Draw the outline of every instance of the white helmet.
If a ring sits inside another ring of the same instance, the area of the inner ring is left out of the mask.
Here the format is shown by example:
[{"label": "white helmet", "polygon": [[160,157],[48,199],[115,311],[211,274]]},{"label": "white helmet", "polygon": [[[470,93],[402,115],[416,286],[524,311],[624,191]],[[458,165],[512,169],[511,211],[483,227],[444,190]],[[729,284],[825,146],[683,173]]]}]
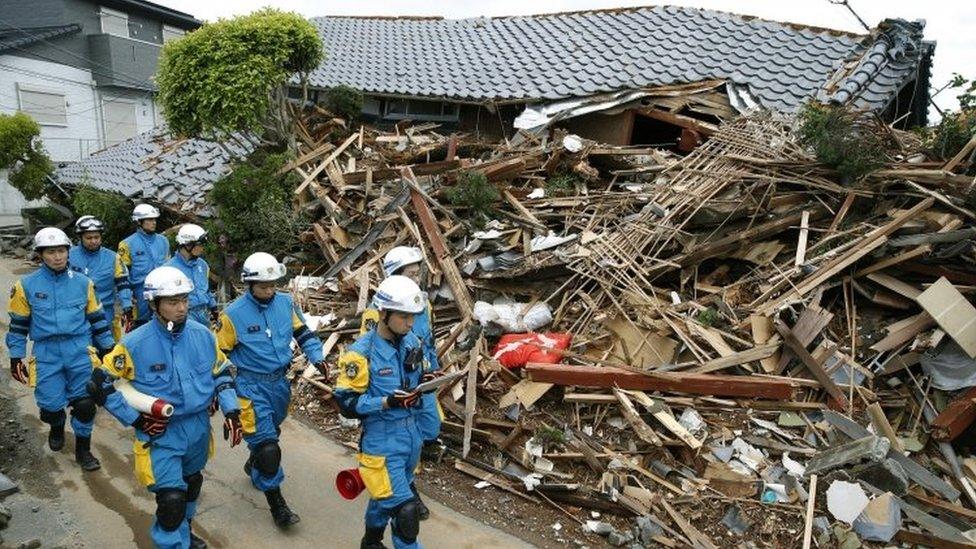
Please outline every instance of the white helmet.
[{"label": "white helmet", "polygon": [[155,219],[160,217],[160,211],[155,207],[148,204],[138,204],[134,209],[131,217],[133,221],[138,222],[145,219]]},{"label": "white helmet", "polygon": [[188,223],[181,226],[176,237],[176,241],[178,245],[182,245],[206,242],[207,231],[200,226]]},{"label": "white helmet", "polygon": [[184,273],[175,267],[167,266],[163,266],[153,269],[146,277],[144,283],[144,297],[147,301],[151,301],[157,298],[175,296],[189,294],[193,289],[193,283]]},{"label": "white helmet", "polygon": [[104,232],[105,228],[105,224],[94,216],[90,215],[86,215],[79,218],[74,225],[75,233],[80,235],[86,232]]},{"label": "white helmet", "polygon": [[263,252],[256,252],[247,257],[243,265],[241,276],[241,282],[269,282],[278,280],[286,275],[286,269],[284,265],[280,263],[270,254]]},{"label": "white helmet", "polygon": [[374,296],[373,303],[379,311],[394,311],[414,314],[421,313],[426,306],[427,296],[414,281],[407,277],[399,275],[394,275],[387,278],[380,283]]},{"label": "white helmet", "polygon": [[51,247],[71,247],[71,242],[66,234],[62,230],[55,227],[46,227],[39,230],[35,235],[33,241],[35,250],[40,250]]},{"label": "white helmet", "polygon": [[385,276],[389,277],[395,274],[402,268],[412,264],[420,263],[423,257],[420,249],[416,247],[398,246],[390,250],[384,257],[382,266]]}]

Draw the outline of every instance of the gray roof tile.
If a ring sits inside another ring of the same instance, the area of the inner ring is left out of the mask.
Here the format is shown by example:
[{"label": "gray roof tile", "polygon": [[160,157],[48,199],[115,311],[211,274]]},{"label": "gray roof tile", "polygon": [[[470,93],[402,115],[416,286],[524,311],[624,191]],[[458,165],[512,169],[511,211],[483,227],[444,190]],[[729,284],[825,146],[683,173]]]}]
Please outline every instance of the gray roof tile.
[{"label": "gray roof tile", "polygon": [[[367,92],[434,97],[466,101],[525,101],[585,96],[637,86],[660,85],[709,78],[725,78],[748,86],[766,106],[793,111],[807,98],[815,95],[839,65],[870,50],[882,59],[890,48],[888,40],[900,44],[906,40],[879,37],[879,33],[860,35],[768,21],[722,12],[675,6],[656,6],[613,10],[529,16],[454,20],[329,17],[312,18],[327,49],[326,59],[310,76],[310,84],[321,89],[346,84]],[[893,96],[917,64],[911,61],[886,80],[877,79],[871,92],[879,97]],[[922,23],[900,22],[893,34],[921,35]],[[859,71],[870,75],[893,63],[876,60],[865,64]],[[783,87],[798,93],[784,94]],[[865,85],[859,82],[851,94]],[[880,41],[887,45],[872,49]]]}]

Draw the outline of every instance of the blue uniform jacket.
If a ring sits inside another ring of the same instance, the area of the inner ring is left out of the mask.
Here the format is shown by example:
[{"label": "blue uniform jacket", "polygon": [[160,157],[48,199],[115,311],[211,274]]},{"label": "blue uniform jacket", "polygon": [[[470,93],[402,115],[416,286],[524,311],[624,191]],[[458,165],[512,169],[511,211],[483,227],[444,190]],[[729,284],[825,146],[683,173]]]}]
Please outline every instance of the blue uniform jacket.
[{"label": "blue uniform jacket", "polygon": [[131,290],[128,278],[128,271],[117,253],[105,247],[101,247],[94,252],[90,251],[82,245],[74,245],[69,252],[69,267],[91,279],[95,285],[96,293],[105,310],[107,319],[111,320],[115,314],[115,304],[117,300],[121,302],[123,310],[128,310],[132,308]]},{"label": "blue uniform jacket", "polygon": [[189,295],[189,309],[205,308],[211,310],[218,308],[213,294],[209,291],[209,264],[201,257],[187,261],[180,253],[176,253],[166,264],[180,270],[192,281],[194,288]]},{"label": "blue uniform jacket", "polygon": [[[399,408],[383,409],[383,400],[397,390],[410,391],[418,386],[423,372],[420,362],[422,351],[421,343],[414,333],[407,334],[394,343],[382,338],[374,327],[356,340],[339,358],[335,397],[340,407],[348,414],[362,416],[366,425],[378,421],[401,419],[420,412],[420,407],[409,409]],[[411,367],[408,357],[419,361]]]},{"label": "blue uniform jacket", "polygon": [[318,337],[306,327],[304,316],[294,304],[291,295],[278,291],[267,304],[261,303],[248,291],[225,308],[218,322],[217,334],[220,348],[226,352],[233,363],[240,369],[260,374],[275,373],[290,365],[292,356],[291,341],[295,339],[310,362],[317,363],[323,359],[322,344]]},{"label": "blue uniform jacket", "polygon": [[[433,321],[432,307],[428,302],[423,312],[415,316],[412,331],[422,343],[424,351],[424,372],[433,372],[440,369],[435,340],[432,329]],[[360,335],[364,334],[374,327],[379,320],[379,312],[374,305],[363,312],[361,322]]]},{"label": "blue uniform jacket", "polygon": [[[112,377],[128,380],[136,390],[166,401],[174,406],[174,417],[196,414],[207,409],[216,393],[222,413],[226,414],[239,408],[228,361],[217,345],[215,336],[208,328],[193,322],[187,322],[177,334],[169,333],[159,320],[152,320],[126,335],[103,360],[102,366]],[[124,425],[131,425],[139,415],[117,391],[108,396],[105,408]]]},{"label": "blue uniform jacket", "polygon": [[159,234],[149,235],[140,229],[119,243],[119,248],[118,252],[123,264],[129,269],[129,280],[133,289],[142,285],[149,272],[165,263],[169,257],[170,252],[168,239]]},{"label": "blue uniform jacket", "polygon": [[28,337],[36,343],[55,338],[86,336],[94,339],[100,349],[109,350],[113,344],[111,330],[96,294],[94,283],[87,277],[69,269],[56,273],[44,264],[34,272],[22,278],[12,288],[8,311],[10,318],[10,328],[5,339],[10,358],[24,358],[26,354],[26,345]]}]

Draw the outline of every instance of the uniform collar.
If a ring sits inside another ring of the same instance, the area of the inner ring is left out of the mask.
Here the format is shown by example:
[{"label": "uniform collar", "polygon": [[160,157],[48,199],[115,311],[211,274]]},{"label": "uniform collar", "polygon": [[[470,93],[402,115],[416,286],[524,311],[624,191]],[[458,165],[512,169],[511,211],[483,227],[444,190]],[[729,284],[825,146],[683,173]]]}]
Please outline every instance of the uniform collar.
[{"label": "uniform collar", "polygon": [[46,278],[53,279],[57,279],[66,273],[70,272],[70,263],[66,265],[65,269],[59,272],[54,271],[44,263],[42,262],[39,270]]},{"label": "uniform collar", "polygon": [[181,329],[175,332],[169,332],[155,315],[148,321],[152,324],[154,332],[161,338],[169,340],[175,340],[179,338],[185,330],[185,322]]},{"label": "uniform collar", "polygon": [[256,298],[248,288],[245,295],[247,299],[257,307],[262,310],[268,307],[273,303],[277,296],[277,292],[275,292],[271,298],[265,303],[263,303]]},{"label": "uniform collar", "polygon": [[80,251],[85,254],[89,256],[96,256],[101,252],[102,248],[101,245],[97,250],[93,251],[88,250],[83,244],[78,244],[77,246]]},{"label": "uniform collar", "polygon": [[188,260],[178,251],[173,257],[182,264],[188,267],[192,267],[196,265],[198,258],[194,257]]}]

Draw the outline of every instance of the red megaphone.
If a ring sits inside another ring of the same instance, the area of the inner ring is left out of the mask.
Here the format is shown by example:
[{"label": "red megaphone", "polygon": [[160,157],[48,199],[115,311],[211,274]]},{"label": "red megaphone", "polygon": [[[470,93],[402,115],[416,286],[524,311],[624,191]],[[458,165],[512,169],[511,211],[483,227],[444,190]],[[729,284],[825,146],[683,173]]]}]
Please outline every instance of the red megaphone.
[{"label": "red megaphone", "polygon": [[361,492],[365,489],[365,485],[357,467],[350,469],[342,470],[337,474],[336,481],[336,487],[338,492],[344,499],[351,500],[356,499]]}]

